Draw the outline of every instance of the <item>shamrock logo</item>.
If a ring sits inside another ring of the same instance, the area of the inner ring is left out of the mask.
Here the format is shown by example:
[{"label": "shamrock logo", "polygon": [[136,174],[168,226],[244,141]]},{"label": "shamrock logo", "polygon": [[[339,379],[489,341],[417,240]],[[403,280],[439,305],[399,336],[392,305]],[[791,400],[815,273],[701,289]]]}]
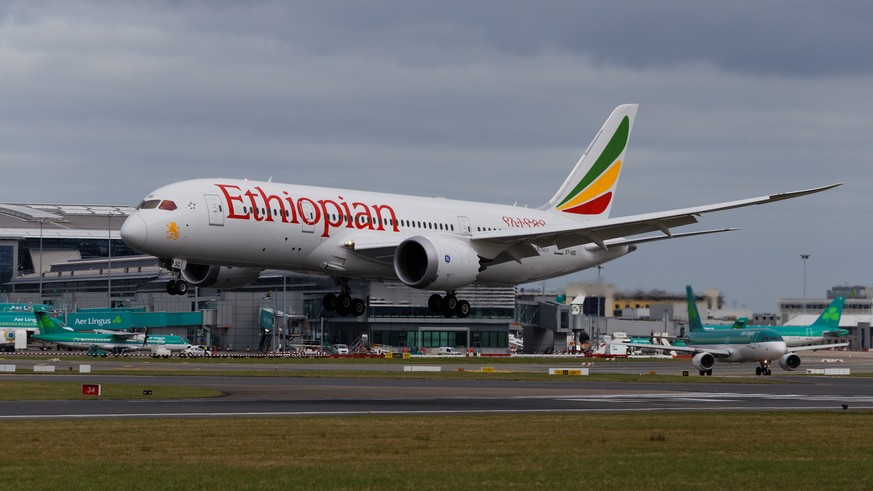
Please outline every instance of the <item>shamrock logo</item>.
[{"label": "shamrock logo", "polygon": [[839,321],[840,317],[840,313],[838,311],[835,307],[831,307],[822,315],[822,319],[826,321]]}]

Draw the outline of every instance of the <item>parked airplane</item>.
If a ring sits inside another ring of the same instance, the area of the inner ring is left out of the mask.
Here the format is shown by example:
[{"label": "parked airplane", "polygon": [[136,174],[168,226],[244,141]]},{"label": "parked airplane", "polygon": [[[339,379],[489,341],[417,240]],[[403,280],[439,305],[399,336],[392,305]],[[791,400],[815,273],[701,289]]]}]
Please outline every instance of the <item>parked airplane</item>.
[{"label": "parked airplane", "polygon": [[[619,258],[635,250],[639,243],[727,231],[732,229],[674,233],[673,228],[695,223],[705,213],[779,201],[828,190],[840,184],[715,204],[610,219],[609,215],[638,105],[623,105],[615,109],[555,195],[543,207],[534,208],[265,182],[217,178],[190,180],[167,185],[149,194],[123,224],[120,235],[130,247],[161,258],[161,264],[176,275],[166,286],[170,294],[186,294],[189,286],[231,288],[251,284],[265,268],[331,275],[337,280],[340,295],[326,294],[323,306],[342,315],[363,315],[365,302],[351,296],[347,280],[352,279],[397,279],[413,288],[446,292],[445,296],[433,293],[428,307],[447,316],[467,317],[471,304],[456,297],[455,290],[473,283],[513,285],[566,275]],[[657,235],[628,238],[651,232],[661,232]]]},{"label": "parked airplane", "polygon": [[192,345],[188,340],[174,335],[151,335],[140,333],[118,331],[110,333],[100,333],[76,331],[42,311],[35,311],[40,334],[33,334],[33,340],[54,343],[59,346],[87,350],[96,348],[117,354],[140,350],[153,350],[160,346],[172,351],[180,351]]},{"label": "parked airplane", "polygon": [[[731,325],[703,325],[698,316],[694,321],[700,331],[718,331],[728,329],[767,328],[779,333],[789,348],[798,346],[826,344],[848,335],[848,330],[839,328],[839,323],[845,301],[845,297],[837,297],[831,303],[813,323],[807,326],[796,326],[792,325],[772,326],[748,325],[748,318],[740,318]],[[686,287],[689,306],[696,301],[691,286]]]},{"label": "parked airplane", "polygon": [[723,329],[706,331],[702,325],[696,302],[690,287],[687,287],[688,297],[689,332],[682,339],[686,346],[667,346],[632,343],[623,343],[628,346],[666,352],[685,352],[693,354],[692,363],[699,371],[700,375],[711,375],[716,361],[731,363],[757,362],[756,375],[771,375],[770,363],[777,359],[780,367],[787,371],[798,370],[802,359],[794,352],[848,346],[848,342],[825,345],[809,345],[788,347],[782,336],[774,328],[764,327],[750,327],[742,329]]}]

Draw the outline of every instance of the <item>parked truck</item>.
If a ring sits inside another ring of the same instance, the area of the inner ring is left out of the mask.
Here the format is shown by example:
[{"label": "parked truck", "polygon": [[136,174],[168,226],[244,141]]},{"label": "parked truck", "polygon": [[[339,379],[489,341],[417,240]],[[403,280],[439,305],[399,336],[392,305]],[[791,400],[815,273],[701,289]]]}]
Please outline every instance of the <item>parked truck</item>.
[{"label": "parked truck", "polygon": [[25,350],[27,347],[27,330],[23,329],[0,329],[0,352],[14,352],[18,350]]}]

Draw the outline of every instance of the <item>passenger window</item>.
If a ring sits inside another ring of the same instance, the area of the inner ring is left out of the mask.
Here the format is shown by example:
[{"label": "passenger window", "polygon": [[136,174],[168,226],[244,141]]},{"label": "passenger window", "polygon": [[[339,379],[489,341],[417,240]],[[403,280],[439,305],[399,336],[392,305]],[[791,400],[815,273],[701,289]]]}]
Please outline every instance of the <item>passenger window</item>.
[{"label": "passenger window", "polygon": [[177,209],[177,208],[176,204],[172,201],[169,200],[165,200],[160,203],[159,208],[160,209],[168,211],[172,211]]}]

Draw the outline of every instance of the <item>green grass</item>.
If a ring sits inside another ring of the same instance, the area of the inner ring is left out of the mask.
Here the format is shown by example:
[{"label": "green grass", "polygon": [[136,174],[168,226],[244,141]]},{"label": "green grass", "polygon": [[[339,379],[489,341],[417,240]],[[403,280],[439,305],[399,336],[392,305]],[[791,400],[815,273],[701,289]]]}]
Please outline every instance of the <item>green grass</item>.
[{"label": "green grass", "polygon": [[[82,396],[82,383],[66,382],[43,382],[42,381],[0,381],[0,401],[25,400],[70,400],[97,399],[93,396]],[[147,384],[101,384],[101,399],[147,399],[151,398],[168,399],[216,397],[223,395],[220,391],[212,389],[169,386],[154,386]],[[152,390],[152,395],[144,395],[143,390]]]},{"label": "green grass", "polygon": [[873,428],[869,411],[840,413],[690,413],[461,416],[384,416],[265,418],[3,421],[4,430],[13,440],[0,448],[0,490],[75,489],[415,489],[520,489],[873,489],[873,473],[869,469],[869,456],[873,454]]}]

